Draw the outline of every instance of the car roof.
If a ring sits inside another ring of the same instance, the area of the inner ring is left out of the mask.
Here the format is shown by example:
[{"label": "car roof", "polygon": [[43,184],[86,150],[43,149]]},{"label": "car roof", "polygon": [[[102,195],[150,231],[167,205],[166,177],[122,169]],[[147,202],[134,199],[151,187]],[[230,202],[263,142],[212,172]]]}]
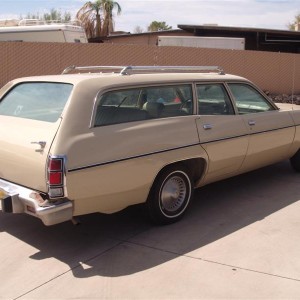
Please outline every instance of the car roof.
[{"label": "car roof", "polygon": [[247,81],[245,78],[229,74],[203,73],[173,73],[156,73],[142,74],[122,75],[118,73],[88,73],[76,74],[54,75],[35,76],[31,77],[25,77],[14,80],[14,83],[27,82],[51,82],[68,83],[76,85],[80,83],[93,83],[97,82],[100,86],[105,86],[130,84],[134,84],[138,85],[143,84],[166,84],[174,82],[190,82],[213,81]]}]

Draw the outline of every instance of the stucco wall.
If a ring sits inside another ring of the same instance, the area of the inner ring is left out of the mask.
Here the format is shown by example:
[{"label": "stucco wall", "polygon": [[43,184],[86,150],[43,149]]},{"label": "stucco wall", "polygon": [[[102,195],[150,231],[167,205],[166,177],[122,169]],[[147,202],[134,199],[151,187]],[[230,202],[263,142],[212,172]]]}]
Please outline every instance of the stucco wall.
[{"label": "stucco wall", "polygon": [[164,47],[141,45],[99,44],[78,44],[56,43],[33,43],[11,42],[0,42],[0,86],[17,77],[46,74],[60,74],[64,68],[71,65],[76,65],[80,66],[87,65],[218,65],[223,67],[226,73],[230,73],[246,77],[258,85],[264,90],[268,90],[273,93],[284,93],[289,94],[296,93],[300,93],[300,54],[292,54],[268,52],[208,49],[173,47]]}]

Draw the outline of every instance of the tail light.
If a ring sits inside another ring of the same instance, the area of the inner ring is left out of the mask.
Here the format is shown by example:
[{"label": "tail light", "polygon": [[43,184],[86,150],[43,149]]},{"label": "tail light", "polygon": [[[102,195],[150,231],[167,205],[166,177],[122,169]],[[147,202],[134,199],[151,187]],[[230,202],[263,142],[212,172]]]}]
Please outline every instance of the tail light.
[{"label": "tail light", "polygon": [[48,192],[50,199],[53,198],[61,198],[65,196],[64,190],[65,172],[65,157],[63,156],[49,156],[48,160],[47,173],[47,178]]}]

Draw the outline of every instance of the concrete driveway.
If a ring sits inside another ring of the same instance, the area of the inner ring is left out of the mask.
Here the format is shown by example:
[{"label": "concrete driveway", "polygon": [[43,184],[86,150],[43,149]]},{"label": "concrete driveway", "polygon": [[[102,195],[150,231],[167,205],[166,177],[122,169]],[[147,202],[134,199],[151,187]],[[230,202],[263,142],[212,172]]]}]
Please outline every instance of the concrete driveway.
[{"label": "concrete driveway", "polygon": [[26,215],[12,215],[0,213],[0,299],[7,299],[221,299],[284,299],[300,299],[300,175],[292,171],[287,160],[285,162],[205,187],[196,191],[195,199],[184,219],[179,223],[162,227],[153,226],[143,218],[141,206],[133,207],[115,215],[89,215],[81,218],[82,224],[75,227],[69,222],[51,227],[46,227],[38,220]]}]

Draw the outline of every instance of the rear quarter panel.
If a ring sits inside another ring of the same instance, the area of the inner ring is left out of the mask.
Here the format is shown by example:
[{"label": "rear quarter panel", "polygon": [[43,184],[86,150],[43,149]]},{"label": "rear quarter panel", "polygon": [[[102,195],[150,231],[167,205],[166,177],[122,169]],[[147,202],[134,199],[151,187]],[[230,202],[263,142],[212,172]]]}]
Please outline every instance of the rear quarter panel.
[{"label": "rear quarter panel", "polygon": [[168,164],[186,159],[202,157],[207,160],[206,153],[200,145],[194,115],[126,123],[106,126],[94,127],[90,126],[93,113],[94,101],[97,94],[95,90],[74,88],[73,96],[63,116],[62,123],[51,150],[51,155],[67,155],[67,168],[66,181],[68,198],[75,201],[74,210],[74,216],[98,211],[107,213],[111,213],[122,209],[130,205],[145,202],[152,184],[159,171]]}]

